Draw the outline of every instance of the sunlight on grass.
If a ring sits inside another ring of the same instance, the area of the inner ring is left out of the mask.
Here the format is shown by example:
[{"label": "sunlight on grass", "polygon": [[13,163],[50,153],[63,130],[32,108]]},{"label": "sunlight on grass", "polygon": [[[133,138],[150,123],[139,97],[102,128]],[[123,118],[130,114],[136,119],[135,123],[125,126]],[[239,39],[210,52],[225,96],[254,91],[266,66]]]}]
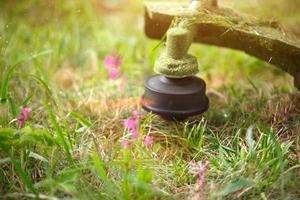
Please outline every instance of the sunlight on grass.
[{"label": "sunlight on grass", "polygon": [[[203,45],[193,45],[191,52],[200,60],[200,74],[207,82],[210,109],[204,115],[178,122],[168,122],[155,115],[141,110],[139,103],[145,78],[153,74],[153,64],[162,47],[156,48],[159,41],[149,40],[144,36],[142,22],[142,2],[117,0],[113,1],[40,1],[28,0],[20,2],[4,0],[0,4],[0,75],[1,79],[0,132],[0,196],[6,199],[65,199],[223,199],[293,199],[300,198],[300,166],[299,147],[300,135],[299,94],[293,86],[291,77],[269,65],[245,54],[227,49]],[[203,185],[199,188],[199,177],[189,174],[189,161],[209,161]],[[105,67],[104,57],[117,54],[121,55],[120,73],[111,79],[111,71]],[[136,127],[139,135],[133,138],[129,128],[124,127],[124,120],[129,119],[135,109],[140,115]],[[23,128],[18,125],[18,118],[24,106],[31,108],[32,112]],[[154,142],[145,146],[145,139],[148,135]],[[128,147],[121,146],[124,139],[130,140]]]}]

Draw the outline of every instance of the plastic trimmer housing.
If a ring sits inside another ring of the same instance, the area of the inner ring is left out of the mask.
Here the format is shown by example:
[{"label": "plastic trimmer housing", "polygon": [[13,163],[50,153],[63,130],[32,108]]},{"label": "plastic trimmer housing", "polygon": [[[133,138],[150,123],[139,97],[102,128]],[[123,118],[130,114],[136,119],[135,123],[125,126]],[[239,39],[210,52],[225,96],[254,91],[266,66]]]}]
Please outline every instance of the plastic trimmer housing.
[{"label": "plastic trimmer housing", "polygon": [[173,119],[182,120],[192,116],[200,114],[204,112],[208,109],[209,105],[209,100],[205,94],[206,86],[205,82],[201,79],[195,76],[191,76],[184,78],[177,79],[173,78],[168,78],[162,75],[154,75],[146,80],[145,85],[145,92],[142,98],[142,107],[146,110],[152,112],[161,116],[166,119],[170,120]]}]

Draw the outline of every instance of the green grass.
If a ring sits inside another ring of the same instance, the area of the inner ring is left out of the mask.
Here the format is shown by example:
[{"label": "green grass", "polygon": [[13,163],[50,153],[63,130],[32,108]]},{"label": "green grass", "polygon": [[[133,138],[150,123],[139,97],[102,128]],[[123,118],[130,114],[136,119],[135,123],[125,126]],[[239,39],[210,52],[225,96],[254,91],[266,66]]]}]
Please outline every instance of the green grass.
[{"label": "green grass", "polygon": [[[138,103],[139,99],[143,92],[143,80],[152,74],[153,64],[161,49],[156,47],[159,42],[150,40],[145,37],[141,25],[142,2],[107,1],[120,9],[112,10],[101,7],[101,1],[53,1],[49,2],[30,0],[20,2],[7,0],[0,3],[0,86],[1,90],[0,123],[0,198],[7,199],[184,199],[192,197],[199,199],[300,199],[300,144],[300,97],[289,76],[267,64],[240,52],[204,45],[194,45],[190,51],[199,58],[201,71],[199,75],[206,80],[210,105],[210,109],[203,115],[181,122],[167,122],[154,115],[142,111]],[[110,81],[103,65],[103,58],[114,51],[119,52],[122,56],[122,70],[127,79],[126,87],[122,90],[118,90],[120,80]],[[132,110],[141,111],[140,130],[142,136],[127,149],[121,148],[120,141],[129,134],[123,127],[123,120],[129,117]],[[200,192],[195,190],[196,179],[188,174],[188,164],[190,160],[210,161],[205,185]],[[25,105],[33,109],[32,116],[24,128],[19,129],[15,119]],[[141,138],[146,135],[152,135],[154,143],[153,148],[145,148]]]}]

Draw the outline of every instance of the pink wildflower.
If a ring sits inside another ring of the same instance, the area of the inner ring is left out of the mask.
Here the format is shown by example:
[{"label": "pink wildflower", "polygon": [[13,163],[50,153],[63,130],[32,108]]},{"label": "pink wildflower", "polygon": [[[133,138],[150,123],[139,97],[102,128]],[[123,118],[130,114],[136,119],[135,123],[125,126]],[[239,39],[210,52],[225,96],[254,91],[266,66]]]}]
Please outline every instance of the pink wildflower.
[{"label": "pink wildflower", "polygon": [[113,68],[109,70],[109,76],[111,80],[116,80],[119,76],[121,73],[119,68]]},{"label": "pink wildflower", "polygon": [[134,130],[131,132],[131,136],[134,138],[138,138],[140,134],[137,130]]},{"label": "pink wildflower", "polygon": [[121,74],[121,56],[118,54],[112,54],[114,55],[109,55],[104,58],[104,65],[106,69],[107,69],[109,74],[109,78],[112,80],[116,80]]},{"label": "pink wildflower", "polygon": [[21,110],[21,114],[17,117],[17,122],[20,128],[24,127],[24,126],[26,122],[30,117],[32,110],[31,108],[26,107]]},{"label": "pink wildflower", "polygon": [[133,111],[131,114],[134,119],[138,119],[139,117],[139,112],[137,111]]},{"label": "pink wildflower", "polygon": [[124,127],[130,130],[130,134],[132,138],[138,138],[140,134],[138,130],[138,117],[139,113],[137,111],[133,111],[132,113],[132,117],[128,119],[124,120]]},{"label": "pink wildflower", "polygon": [[116,68],[120,68],[121,62],[121,56],[119,54],[115,54],[113,55],[109,55],[104,58],[104,64],[106,68],[107,69]]},{"label": "pink wildflower", "polygon": [[144,145],[147,147],[151,147],[153,143],[152,137],[150,136],[146,136],[144,139]]},{"label": "pink wildflower", "polygon": [[191,161],[189,164],[189,173],[194,176],[197,176],[197,186],[200,190],[202,186],[203,186],[205,182],[205,178],[208,165],[209,165],[209,161],[207,161],[203,164],[201,161],[195,162],[196,161]]},{"label": "pink wildflower", "polygon": [[122,148],[126,149],[127,148],[128,148],[130,143],[129,140],[123,140],[121,143]]},{"label": "pink wildflower", "polygon": [[137,129],[138,121],[135,119],[128,119],[124,120],[124,127],[132,130],[136,130]]}]

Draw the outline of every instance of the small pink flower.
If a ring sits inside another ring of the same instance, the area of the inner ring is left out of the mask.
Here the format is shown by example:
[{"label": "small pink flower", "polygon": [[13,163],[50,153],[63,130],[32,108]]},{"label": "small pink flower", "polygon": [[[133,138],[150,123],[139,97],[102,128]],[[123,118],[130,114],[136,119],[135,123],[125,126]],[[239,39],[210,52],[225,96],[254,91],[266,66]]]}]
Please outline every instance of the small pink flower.
[{"label": "small pink flower", "polygon": [[131,113],[133,118],[136,119],[140,118],[139,117],[139,112],[138,111],[134,111]]},{"label": "small pink flower", "polygon": [[104,58],[104,64],[106,68],[107,69],[116,68],[120,68],[121,64],[121,56],[118,54],[112,54],[114,55],[109,55]]},{"label": "small pink flower", "polygon": [[131,132],[131,136],[134,138],[138,138],[140,134],[137,130],[134,130]]},{"label": "small pink flower", "polygon": [[124,127],[132,130],[136,130],[137,129],[138,121],[135,119],[128,119],[124,120]]},{"label": "small pink flower", "polygon": [[209,161],[207,161],[203,164],[201,161],[195,162],[196,161],[191,161],[189,164],[189,173],[194,176],[197,176],[197,186],[200,190],[202,188],[205,183],[205,179],[207,168],[209,164]]},{"label": "small pink flower", "polygon": [[127,141],[126,139],[122,141],[121,144],[122,148],[124,148],[124,149],[128,148],[130,143],[128,139]]},{"label": "small pink flower", "polygon": [[144,139],[144,145],[149,148],[150,147],[152,146],[153,142],[152,137],[150,136],[146,136]]},{"label": "small pink flower", "polygon": [[111,80],[115,80],[119,77],[121,73],[119,68],[113,68],[109,70],[109,77]]},{"label": "small pink flower", "polygon": [[26,107],[21,110],[21,114],[17,117],[17,122],[20,128],[24,127],[24,126],[26,122],[30,117],[32,110],[31,108]]},{"label": "small pink flower", "polygon": [[118,54],[112,54],[114,55],[109,55],[104,58],[104,65],[107,70],[109,74],[109,78],[112,80],[116,80],[121,74],[121,56]]}]

